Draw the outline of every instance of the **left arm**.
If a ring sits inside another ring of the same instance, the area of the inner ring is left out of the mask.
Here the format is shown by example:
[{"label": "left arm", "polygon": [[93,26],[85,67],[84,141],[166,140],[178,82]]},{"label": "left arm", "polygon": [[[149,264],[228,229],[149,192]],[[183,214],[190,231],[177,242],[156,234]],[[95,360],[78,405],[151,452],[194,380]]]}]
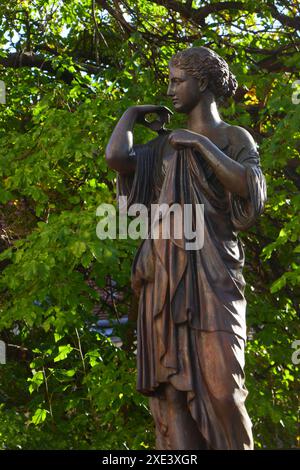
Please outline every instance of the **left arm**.
[{"label": "left arm", "polygon": [[172,146],[176,148],[189,147],[193,148],[201,153],[201,154],[210,165],[217,177],[227,190],[240,196],[246,199],[249,197],[249,194],[246,175],[246,170],[244,166],[230,158],[205,136],[186,130],[179,130],[173,132],[170,136],[169,141]]}]

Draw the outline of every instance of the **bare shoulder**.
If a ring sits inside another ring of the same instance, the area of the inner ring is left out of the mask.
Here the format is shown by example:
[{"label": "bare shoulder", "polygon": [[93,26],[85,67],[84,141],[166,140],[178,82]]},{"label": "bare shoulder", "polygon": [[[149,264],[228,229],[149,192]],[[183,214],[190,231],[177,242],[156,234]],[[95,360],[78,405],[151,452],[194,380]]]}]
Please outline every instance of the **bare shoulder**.
[{"label": "bare shoulder", "polygon": [[230,144],[237,145],[244,145],[248,147],[252,147],[256,148],[256,144],[251,134],[245,129],[239,126],[235,126],[227,124],[225,130],[226,128],[226,133]]}]

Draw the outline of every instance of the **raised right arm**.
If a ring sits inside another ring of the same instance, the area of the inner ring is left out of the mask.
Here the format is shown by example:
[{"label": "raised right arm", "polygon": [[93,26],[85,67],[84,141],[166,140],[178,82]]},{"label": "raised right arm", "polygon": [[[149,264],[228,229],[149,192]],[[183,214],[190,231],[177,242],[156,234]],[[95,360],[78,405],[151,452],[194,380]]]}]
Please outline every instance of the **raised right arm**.
[{"label": "raised right arm", "polygon": [[[169,122],[169,118],[171,111],[167,108],[163,106],[149,105],[140,105],[131,107],[126,110],[117,124],[111,136],[107,146],[105,154],[107,163],[109,167],[121,173],[131,173],[135,171],[136,165],[136,158],[132,151],[133,149],[133,130],[135,123],[139,123],[145,125],[153,130],[157,131],[161,128],[165,122]],[[145,115],[149,114],[155,112],[158,116],[158,120],[151,123],[145,120]]]},{"label": "raised right arm", "polygon": [[105,155],[108,166],[113,169],[121,173],[130,173],[135,171],[136,162],[134,156],[130,156],[133,146],[133,128],[138,114],[135,107],[131,107],[125,111],[114,130],[107,145]]}]

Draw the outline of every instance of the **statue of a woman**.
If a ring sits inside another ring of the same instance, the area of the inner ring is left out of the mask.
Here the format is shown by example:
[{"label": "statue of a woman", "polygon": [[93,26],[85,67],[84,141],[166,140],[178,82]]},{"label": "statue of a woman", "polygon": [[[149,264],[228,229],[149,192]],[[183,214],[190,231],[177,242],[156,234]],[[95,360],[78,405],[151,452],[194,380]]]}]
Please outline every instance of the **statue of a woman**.
[{"label": "statue of a woman", "polygon": [[[210,49],[199,47],[179,52],[171,58],[168,96],[172,99],[175,110],[187,115],[187,129],[164,131],[163,123],[168,121],[170,112],[166,107],[147,105],[131,107],[124,113],[113,132],[106,151],[107,164],[118,172],[118,194],[128,196],[128,205],[138,201],[150,207],[151,203],[204,204],[204,243],[201,249],[189,250],[171,235],[169,239],[144,239],[137,253],[132,267],[132,286],[139,298],[138,329],[138,371],[137,390],[150,397],[150,408],[155,421],[157,449],[253,449],[253,443],[250,420],[245,407],[247,392],[244,383],[244,349],[246,337],[244,279],[242,272],[244,261],[244,250],[236,232],[248,229],[262,212],[266,196],[265,180],[261,170],[256,146],[250,134],[241,127],[231,125],[221,120],[216,103],[217,98],[233,96],[237,83],[225,61]],[[155,112],[159,117],[152,127],[159,131],[158,137],[144,145],[133,145],[133,128],[136,122],[147,124],[144,116]]]}]

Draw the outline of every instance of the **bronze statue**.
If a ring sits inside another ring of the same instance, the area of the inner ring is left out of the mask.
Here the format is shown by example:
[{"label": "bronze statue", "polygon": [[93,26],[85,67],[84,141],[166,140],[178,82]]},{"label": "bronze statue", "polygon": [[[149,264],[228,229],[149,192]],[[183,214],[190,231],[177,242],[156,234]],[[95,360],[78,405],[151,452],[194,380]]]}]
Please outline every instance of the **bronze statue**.
[{"label": "bronze statue", "polygon": [[[244,279],[242,272],[244,261],[243,246],[237,235],[238,231],[248,229],[262,212],[266,198],[266,185],[260,166],[257,148],[250,134],[243,128],[226,123],[220,117],[216,102],[219,98],[232,96],[238,84],[224,60],[211,50],[203,47],[194,47],[179,52],[171,58],[168,96],[172,99],[175,110],[187,115],[187,129],[168,131],[163,128],[171,113],[167,107],[153,105],[133,106],[124,113],[114,130],[106,150],[107,164],[118,172],[118,194],[128,196],[128,203],[140,202],[148,206],[153,203],[204,204],[204,245],[200,250],[187,251],[182,243],[171,236],[170,239],[144,239],[137,253],[132,267],[132,286],[139,299],[138,328],[138,369],[137,390],[150,397],[150,406],[156,428],[156,448],[185,450],[208,449],[253,449],[251,423],[245,407],[247,392],[244,383],[244,348],[246,337]],[[158,131],[158,137],[144,145],[133,145],[133,130],[135,123],[141,123]],[[145,119],[149,113],[155,113],[159,118],[151,124]]]}]

